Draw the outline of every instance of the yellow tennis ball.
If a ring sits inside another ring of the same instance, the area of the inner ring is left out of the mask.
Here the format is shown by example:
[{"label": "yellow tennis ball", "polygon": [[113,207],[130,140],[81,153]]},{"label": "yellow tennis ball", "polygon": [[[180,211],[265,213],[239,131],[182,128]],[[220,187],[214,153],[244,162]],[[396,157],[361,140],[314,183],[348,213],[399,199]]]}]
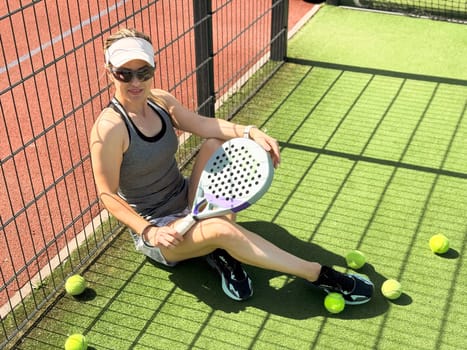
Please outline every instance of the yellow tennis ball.
[{"label": "yellow tennis ball", "polygon": [[388,279],[382,284],[381,291],[384,296],[389,299],[394,300],[400,297],[402,293],[402,287],[400,282],[394,279]]},{"label": "yellow tennis ball", "polygon": [[353,269],[360,269],[366,262],[366,258],[364,254],[360,251],[358,250],[354,250],[349,252],[346,256],[346,262],[349,267]]},{"label": "yellow tennis ball", "polygon": [[67,293],[73,296],[75,296],[83,293],[86,288],[86,282],[84,278],[80,275],[71,275],[67,280],[65,284],[65,289]]},{"label": "yellow tennis ball", "polygon": [[64,346],[65,350],[86,350],[88,347],[87,340],[85,336],[81,334],[71,334],[67,339]]},{"label": "yellow tennis ball", "polygon": [[342,295],[338,293],[334,292],[333,293],[329,293],[325,298],[324,303],[325,308],[331,313],[335,314],[339,313],[344,310],[345,306],[345,301]]},{"label": "yellow tennis ball", "polygon": [[435,234],[430,238],[429,243],[430,249],[431,249],[433,253],[443,254],[447,252],[449,249],[450,243],[449,245],[449,240],[445,235],[441,234]]}]

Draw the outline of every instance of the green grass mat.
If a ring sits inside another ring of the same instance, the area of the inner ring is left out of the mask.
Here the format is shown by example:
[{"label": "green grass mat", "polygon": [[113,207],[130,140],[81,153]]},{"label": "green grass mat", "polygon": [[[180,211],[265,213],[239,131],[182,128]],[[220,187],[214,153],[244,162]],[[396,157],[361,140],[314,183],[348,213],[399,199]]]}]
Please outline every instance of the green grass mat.
[{"label": "green grass mat", "polygon": [[428,75],[467,80],[467,25],[458,24],[415,18],[356,10],[351,10],[327,5],[322,7],[306,26],[291,39],[288,51],[290,57],[348,65],[416,74]]},{"label": "green grass mat", "polygon": [[[359,249],[368,255],[368,263],[358,272],[369,276],[376,285],[375,297],[366,305],[349,306],[340,314],[332,315],[323,308],[324,295],[301,280],[273,272],[247,267],[254,282],[255,297],[240,303],[229,300],[222,292],[219,279],[202,258],[184,263],[175,268],[163,268],[154,265],[135,252],[130,237],[125,233],[85,272],[90,288],[79,300],[64,294],[19,345],[18,349],[62,349],[67,334],[82,332],[87,335],[91,349],[291,349],[467,349],[467,304],[465,296],[467,274],[465,257],[467,225],[467,153],[466,86],[287,63],[282,68],[239,114],[237,121],[253,121],[280,140],[283,160],[269,192],[257,203],[239,215],[239,222],[295,254],[346,270],[344,256],[350,249]],[[397,301],[387,301],[378,289],[387,277],[401,280],[405,292]],[[440,231],[451,239],[451,249],[443,256],[432,254],[427,244],[430,237]],[[292,41],[289,54],[304,48],[300,42],[315,25],[313,18],[296,39]],[[321,25],[336,26],[335,9],[331,8],[315,19]],[[380,21],[381,27],[390,26],[402,18],[384,15]],[[363,13],[350,12],[359,18]]]}]

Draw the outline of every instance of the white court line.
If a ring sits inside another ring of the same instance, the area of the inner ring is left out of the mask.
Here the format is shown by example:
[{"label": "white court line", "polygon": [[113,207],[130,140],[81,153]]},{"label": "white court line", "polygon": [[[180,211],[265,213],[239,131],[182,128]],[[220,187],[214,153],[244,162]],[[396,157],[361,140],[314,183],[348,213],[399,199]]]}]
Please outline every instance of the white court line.
[{"label": "white court line", "polygon": [[82,29],[84,27],[89,25],[94,22],[98,20],[102,17],[109,14],[114,11],[119,7],[123,6],[128,0],[123,0],[118,2],[118,3],[103,10],[97,15],[83,21],[79,24],[66,31],[59,35],[55,37],[51,40],[32,50],[28,53],[22,56],[17,60],[15,60],[0,68],[0,74],[5,72],[10,69],[29,59],[33,56],[39,53],[45,49],[62,40],[67,37],[71,36],[75,32]]}]

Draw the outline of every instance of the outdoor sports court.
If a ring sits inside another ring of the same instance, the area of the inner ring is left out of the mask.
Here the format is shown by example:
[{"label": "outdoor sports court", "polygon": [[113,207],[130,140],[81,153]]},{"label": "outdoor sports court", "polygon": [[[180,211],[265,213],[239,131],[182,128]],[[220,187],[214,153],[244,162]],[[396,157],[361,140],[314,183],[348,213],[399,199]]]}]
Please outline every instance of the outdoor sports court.
[{"label": "outdoor sports court", "polygon": [[[227,299],[221,289],[217,274],[201,259],[180,264],[176,269],[160,268],[135,252],[129,235],[124,231],[84,273],[90,287],[80,299],[62,294],[18,345],[17,349],[61,349],[68,334],[85,333],[91,349],[432,349],[467,349],[466,261],[467,205],[467,28],[464,24],[324,5],[288,43],[287,61],[235,117],[236,122],[257,125],[281,141],[282,161],[269,191],[259,202],[239,215],[240,223],[295,254],[331,265],[343,271],[347,269],[344,257],[349,250],[358,249],[366,254],[368,262],[359,272],[371,278],[376,288],[373,300],[363,306],[349,306],[341,313],[332,315],[323,308],[324,295],[301,280],[251,267],[246,267],[253,280],[255,293],[250,300],[240,303]],[[404,294],[394,302],[381,296],[379,287],[389,277],[402,282]],[[444,255],[433,254],[428,247],[428,239],[435,233],[443,233],[450,238],[451,249]]]}]

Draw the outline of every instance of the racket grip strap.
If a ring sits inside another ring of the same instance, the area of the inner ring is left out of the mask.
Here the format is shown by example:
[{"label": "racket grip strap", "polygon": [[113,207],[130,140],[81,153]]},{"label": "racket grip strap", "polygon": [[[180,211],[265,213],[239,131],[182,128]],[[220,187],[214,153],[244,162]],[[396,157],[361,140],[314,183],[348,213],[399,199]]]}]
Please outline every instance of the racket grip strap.
[{"label": "racket grip strap", "polygon": [[184,235],[197,221],[197,219],[190,214],[189,214],[175,224],[174,228],[179,234]]}]

